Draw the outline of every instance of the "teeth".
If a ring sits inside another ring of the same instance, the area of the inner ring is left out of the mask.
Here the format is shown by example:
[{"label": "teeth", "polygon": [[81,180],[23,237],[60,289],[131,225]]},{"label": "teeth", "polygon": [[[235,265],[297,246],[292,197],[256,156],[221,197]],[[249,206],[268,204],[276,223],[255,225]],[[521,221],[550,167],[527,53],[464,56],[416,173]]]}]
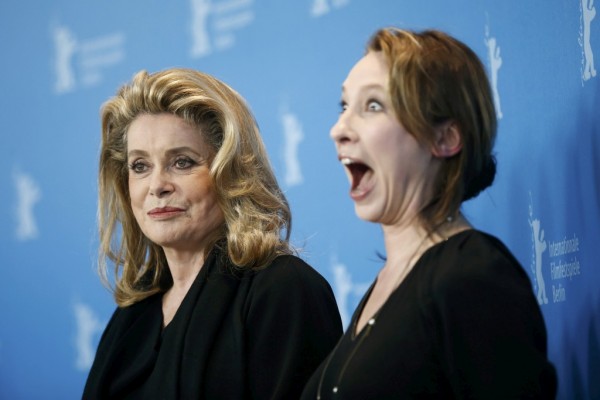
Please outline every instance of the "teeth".
[{"label": "teeth", "polygon": [[343,165],[349,165],[353,163],[353,161],[349,158],[343,158],[340,160]]}]

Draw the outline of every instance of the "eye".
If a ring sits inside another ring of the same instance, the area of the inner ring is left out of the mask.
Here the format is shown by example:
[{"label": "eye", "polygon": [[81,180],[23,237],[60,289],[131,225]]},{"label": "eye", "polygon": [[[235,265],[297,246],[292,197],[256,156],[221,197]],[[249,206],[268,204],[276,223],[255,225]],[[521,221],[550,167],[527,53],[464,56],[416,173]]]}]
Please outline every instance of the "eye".
[{"label": "eye", "polygon": [[198,164],[188,157],[178,157],[174,162],[174,167],[177,169],[183,170],[188,169]]},{"label": "eye", "polygon": [[367,101],[367,110],[370,111],[382,111],[383,109],[383,107],[379,101],[372,99],[371,99]]},{"label": "eye", "polygon": [[131,171],[136,174],[140,174],[146,172],[149,168],[147,164],[141,160],[137,160],[133,162],[129,165],[130,172]]},{"label": "eye", "polygon": [[339,104],[340,108],[340,113],[342,113],[346,110],[348,106],[346,102],[342,100]]}]

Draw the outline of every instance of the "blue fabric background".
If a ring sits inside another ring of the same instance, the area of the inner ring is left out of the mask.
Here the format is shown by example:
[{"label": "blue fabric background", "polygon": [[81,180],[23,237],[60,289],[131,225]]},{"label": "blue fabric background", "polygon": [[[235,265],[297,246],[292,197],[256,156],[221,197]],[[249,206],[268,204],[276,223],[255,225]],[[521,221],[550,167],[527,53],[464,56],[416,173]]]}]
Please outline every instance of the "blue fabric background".
[{"label": "blue fabric background", "polygon": [[600,272],[597,253],[600,243],[600,80],[593,67],[594,53],[600,58],[600,18],[596,18],[592,0],[532,1],[489,1],[313,0],[293,1],[260,0],[116,1],[25,0],[0,3],[0,230],[0,316],[0,399],[79,398],[99,338],[115,303],[97,278],[96,190],[100,105],[140,69],[152,71],[175,66],[198,68],[228,82],[248,100],[258,120],[276,173],[291,203],[294,219],[292,240],[305,258],[332,283],[345,322],[381,266],[376,253],[384,251],[378,227],[357,220],[348,192],[348,184],[329,138],[329,128],[337,119],[340,86],[351,66],[361,57],[367,38],[379,27],[391,25],[413,29],[437,28],[448,32],[472,46],[487,67],[497,96],[499,135],[496,147],[499,169],[495,185],[464,206],[464,212],[477,227],[501,238],[517,256],[530,276],[545,317],[549,336],[549,352],[559,374],[560,399],[600,399]]}]

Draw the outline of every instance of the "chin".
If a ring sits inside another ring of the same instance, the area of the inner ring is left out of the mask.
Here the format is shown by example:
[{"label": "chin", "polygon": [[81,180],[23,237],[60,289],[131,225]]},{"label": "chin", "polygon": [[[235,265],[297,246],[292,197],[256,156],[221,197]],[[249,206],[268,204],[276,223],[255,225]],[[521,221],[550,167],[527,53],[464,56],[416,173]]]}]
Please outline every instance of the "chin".
[{"label": "chin", "polygon": [[372,211],[359,206],[355,206],[355,213],[358,218],[366,222],[379,223],[380,221],[379,215]]}]

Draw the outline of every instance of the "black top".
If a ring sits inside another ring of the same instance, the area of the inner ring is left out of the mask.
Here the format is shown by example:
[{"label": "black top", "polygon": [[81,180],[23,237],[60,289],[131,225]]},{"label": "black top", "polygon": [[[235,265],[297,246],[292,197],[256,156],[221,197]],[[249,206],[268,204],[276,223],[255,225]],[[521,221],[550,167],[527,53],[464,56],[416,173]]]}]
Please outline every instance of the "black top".
[{"label": "black top", "polygon": [[331,350],[342,333],[341,321],[331,288],[321,275],[296,256],[280,256],[268,267],[257,272],[246,271],[234,273],[212,252],[169,325],[163,331],[162,294],[157,294],[126,308],[116,309],[103,334],[83,394],[83,399],[297,399],[310,375]]},{"label": "black top", "polygon": [[355,312],[349,328],[332,354],[312,376],[301,399],[322,399],[488,399],[555,398],[557,381],[554,369],[547,359],[545,325],[528,277],[516,259],[498,239],[478,231],[470,230],[458,234],[428,249],[400,285],[389,297],[374,317],[356,337],[353,333],[360,313],[370,293],[370,289]]}]

